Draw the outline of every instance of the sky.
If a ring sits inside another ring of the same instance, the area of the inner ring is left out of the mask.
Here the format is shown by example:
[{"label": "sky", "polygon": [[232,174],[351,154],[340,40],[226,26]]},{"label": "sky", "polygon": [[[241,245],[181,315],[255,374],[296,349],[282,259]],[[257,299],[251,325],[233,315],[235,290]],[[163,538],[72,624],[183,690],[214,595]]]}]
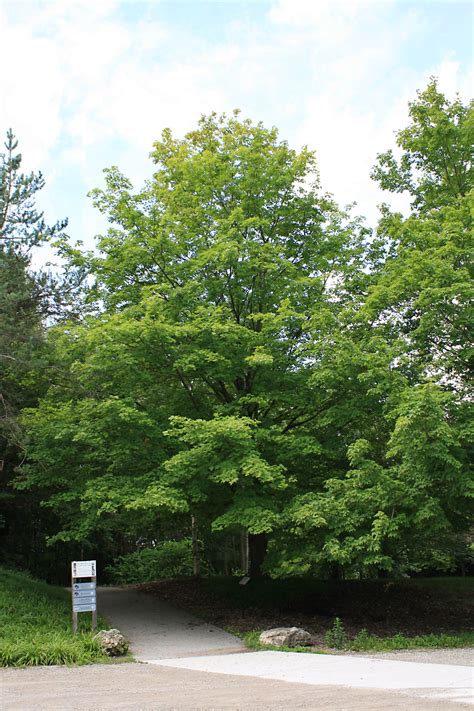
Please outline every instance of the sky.
[{"label": "sky", "polygon": [[372,227],[377,222],[377,205],[387,201],[396,209],[407,210],[407,197],[384,194],[368,176],[378,153],[394,146],[395,132],[408,124],[408,102],[436,75],[441,90],[452,100],[457,92],[466,102],[472,97],[472,3],[462,0],[210,0],[127,0],[61,0],[0,0],[0,135],[11,127],[19,140],[24,170],[41,170],[47,182],[39,200],[49,222],[68,217],[68,235],[92,249],[95,235],[106,231],[105,219],[93,208],[87,192],[104,184],[102,169],[116,164],[138,189],[154,170],[148,154],[166,126],[179,136],[194,128],[201,114],[241,109],[243,116],[279,129],[280,137],[296,149],[305,144],[316,151],[323,190],[331,193],[341,205],[357,202],[356,213],[365,216]]}]

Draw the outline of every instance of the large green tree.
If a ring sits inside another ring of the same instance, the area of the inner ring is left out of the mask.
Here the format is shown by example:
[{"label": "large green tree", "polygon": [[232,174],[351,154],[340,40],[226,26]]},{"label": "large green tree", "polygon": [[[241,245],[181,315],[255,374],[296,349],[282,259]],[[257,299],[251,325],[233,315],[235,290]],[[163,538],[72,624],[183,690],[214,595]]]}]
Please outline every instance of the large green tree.
[{"label": "large green tree", "polygon": [[297,491],[322,488],[329,466],[340,466],[345,449],[318,424],[342,395],[311,381],[313,352],[309,344],[314,313],[338,310],[352,298],[364,252],[364,232],[357,222],[350,223],[329,197],[321,194],[313,154],[305,148],[299,154],[278,139],[277,131],[232,115],[203,117],[196,130],[177,140],[168,130],[154,146],[155,173],[142,191],[134,193],[129,182],[115,167],[106,171],[106,189],[93,191],[94,202],[113,225],[99,241],[100,256],[72,254],[78,263],[87,263],[95,277],[94,293],[105,306],[104,314],[57,339],[74,376],[70,388],[52,389],[47,400],[29,417],[33,458],[44,466],[29,465],[24,485],[56,482],[58,492],[49,502],[67,513],[63,536],[86,536],[109,524],[106,513],[126,520],[130,511],[185,511],[202,527],[229,531],[248,530],[252,574],[258,574],[265,552],[267,535],[278,529],[284,508]]}]

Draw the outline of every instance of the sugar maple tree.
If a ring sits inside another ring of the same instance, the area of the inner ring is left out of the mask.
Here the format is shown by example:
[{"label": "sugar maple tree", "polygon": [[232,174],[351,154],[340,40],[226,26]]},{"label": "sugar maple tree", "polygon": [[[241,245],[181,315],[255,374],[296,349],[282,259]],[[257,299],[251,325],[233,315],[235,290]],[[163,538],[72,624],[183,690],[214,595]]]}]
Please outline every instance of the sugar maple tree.
[{"label": "sugar maple tree", "polygon": [[[300,487],[321,486],[320,460],[326,456],[318,437],[317,419],[332,405],[332,397],[309,381],[312,367],[308,344],[311,316],[321,307],[334,308],[349,298],[349,283],[363,254],[362,231],[356,223],[350,225],[331,200],[320,193],[313,154],[304,148],[299,154],[278,139],[277,131],[231,116],[204,116],[196,130],[179,141],[168,130],[154,147],[155,174],[142,191],[134,194],[128,181],[115,168],[106,171],[106,189],[93,191],[94,202],[114,226],[99,240],[100,256],[75,254],[76,261],[86,260],[95,277],[94,292],[106,306],[101,316],[57,338],[58,347],[73,376],[70,385],[54,392],[28,420],[34,436],[34,456],[49,463],[45,474],[32,464],[26,482],[55,484],[58,490],[49,503],[66,511],[70,536],[82,536],[86,530],[108,524],[106,514],[128,511],[173,510],[190,512],[201,523],[217,529],[246,529],[249,533],[252,573],[257,574],[265,552],[267,535],[273,531],[287,502]],[[59,456],[49,457],[46,452],[59,447]],[[76,514],[72,513],[76,501],[82,502]]]}]

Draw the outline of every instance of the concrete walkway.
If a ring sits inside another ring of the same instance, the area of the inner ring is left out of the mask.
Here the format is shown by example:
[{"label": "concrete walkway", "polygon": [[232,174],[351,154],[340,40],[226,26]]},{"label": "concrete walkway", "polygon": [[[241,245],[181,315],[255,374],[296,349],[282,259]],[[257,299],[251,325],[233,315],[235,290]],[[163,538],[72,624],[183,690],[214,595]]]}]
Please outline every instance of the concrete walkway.
[{"label": "concrete walkway", "polygon": [[224,654],[245,651],[242,640],[210,624],[203,622],[185,611],[179,610],[151,595],[138,592],[132,588],[98,588],[97,599],[99,613],[105,617],[111,626],[119,629],[131,642],[131,652],[137,660],[145,662],[207,654]]},{"label": "concrete walkway", "polygon": [[255,678],[307,684],[314,686],[338,686],[356,689],[398,691],[410,697],[469,705],[473,703],[473,669],[468,666],[460,666],[388,660],[380,660],[374,657],[364,658],[349,655],[345,656],[264,651],[240,655],[221,657],[213,656],[159,661],[153,662],[162,666],[237,676],[251,676]]}]

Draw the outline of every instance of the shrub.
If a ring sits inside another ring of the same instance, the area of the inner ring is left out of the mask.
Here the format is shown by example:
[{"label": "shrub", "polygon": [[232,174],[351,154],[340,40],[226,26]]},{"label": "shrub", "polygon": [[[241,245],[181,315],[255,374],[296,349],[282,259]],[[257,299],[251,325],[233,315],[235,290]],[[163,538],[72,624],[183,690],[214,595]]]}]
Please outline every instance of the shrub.
[{"label": "shrub", "polygon": [[179,541],[163,541],[153,548],[146,548],[120,557],[105,569],[114,584],[126,584],[148,582],[162,578],[169,578],[189,576],[193,575],[193,564],[191,546],[191,540],[187,538]]},{"label": "shrub", "polygon": [[342,649],[346,647],[348,642],[348,638],[343,624],[340,618],[336,617],[333,624],[332,628],[325,634],[325,642],[328,646],[333,647],[337,649]]}]

